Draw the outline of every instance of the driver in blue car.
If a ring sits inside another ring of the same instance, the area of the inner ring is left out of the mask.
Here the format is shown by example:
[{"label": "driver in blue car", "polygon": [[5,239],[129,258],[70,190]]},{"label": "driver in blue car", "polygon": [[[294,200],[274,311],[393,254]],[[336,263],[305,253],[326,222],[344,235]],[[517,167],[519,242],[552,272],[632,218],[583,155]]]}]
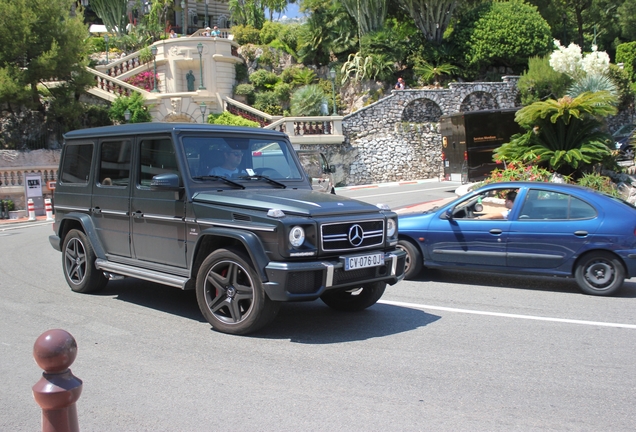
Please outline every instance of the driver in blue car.
[{"label": "driver in blue car", "polygon": [[505,200],[505,204],[506,210],[502,212],[496,213],[492,213],[477,217],[476,219],[507,219],[510,211],[512,208],[517,195],[517,191],[509,191],[506,195]]}]

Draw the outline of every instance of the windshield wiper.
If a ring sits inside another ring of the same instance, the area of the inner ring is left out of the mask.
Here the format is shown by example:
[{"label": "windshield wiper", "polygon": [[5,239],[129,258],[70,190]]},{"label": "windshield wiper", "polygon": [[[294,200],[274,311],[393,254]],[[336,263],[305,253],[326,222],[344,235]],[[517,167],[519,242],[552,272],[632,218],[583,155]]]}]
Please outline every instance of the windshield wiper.
[{"label": "windshield wiper", "polygon": [[243,176],[239,177],[240,179],[253,180],[258,180],[262,179],[272,184],[282,188],[286,188],[287,186],[286,185],[282,183],[272,179],[266,176],[260,175],[246,175],[248,176]]},{"label": "windshield wiper", "polygon": [[226,183],[241,189],[245,189],[245,186],[231,180],[226,177],[214,175],[205,175],[203,176],[197,176],[192,178],[195,180],[220,180],[225,182]]}]

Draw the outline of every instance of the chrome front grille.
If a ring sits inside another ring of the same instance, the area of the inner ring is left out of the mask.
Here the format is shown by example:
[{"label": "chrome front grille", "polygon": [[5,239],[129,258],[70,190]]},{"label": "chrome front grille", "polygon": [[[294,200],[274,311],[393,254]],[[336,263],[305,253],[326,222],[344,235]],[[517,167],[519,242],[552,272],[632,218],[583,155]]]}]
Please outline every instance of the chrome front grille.
[{"label": "chrome front grille", "polygon": [[321,225],[321,233],[322,249],[325,251],[347,251],[379,246],[384,244],[384,219],[376,219],[378,220],[356,221],[352,222],[327,224]]}]

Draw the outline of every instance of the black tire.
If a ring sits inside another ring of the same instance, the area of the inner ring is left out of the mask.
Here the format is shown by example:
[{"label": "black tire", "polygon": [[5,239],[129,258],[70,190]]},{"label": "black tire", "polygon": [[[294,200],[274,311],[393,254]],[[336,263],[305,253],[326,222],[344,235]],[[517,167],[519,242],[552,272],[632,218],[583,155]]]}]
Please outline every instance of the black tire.
[{"label": "black tire", "polygon": [[386,282],[377,282],[362,286],[361,288],[357,288],[345,290],[327,291],[321,296],[321,300],[328,306],[336,310],[348,312],[353,312],[365,309],[375,304],[380,299],[384,292],[386,287]]},{"label": "black tire", "polygon": [[215,330],[229,334],[244,335],[258,330],[273,320],[278,312],[280,304],[268,298],[258,275],[252,266],[251,261],[245,254],[237,250],[227,249],[220,249],[211,253],[203,262],[198,272],[196,283],[196,296],[199,307],[203,315]]},{"label": "black tire", "polygon": [[398,242],[397,248],[402,250],[406,253],[405,262],[405,279],[410,280],[416,278],[421,272],[423,268],[423,260],[422,255],[418,248],[409,241],[400,239]]},{"label": "black tire", "polygon": [[63,257],[63,270],[67,283],[74,292],[87,293],[97,292],[103,289],[108,281],[102,272],[95,267],[96,256],[90,242],[84,233],[76,229],[69,231],[64,240],[62,251]]},{"label": "black tire", "polygon": [[607,252],[600,251],[598,252],[592,252],[582,257],[578,263],[575,272],[575,278],[581,290],[587,294],[601,296],[608,296],[614,294],[622,287],[625,277],[625,271],[621,262],[617,257],[612,254]]}]

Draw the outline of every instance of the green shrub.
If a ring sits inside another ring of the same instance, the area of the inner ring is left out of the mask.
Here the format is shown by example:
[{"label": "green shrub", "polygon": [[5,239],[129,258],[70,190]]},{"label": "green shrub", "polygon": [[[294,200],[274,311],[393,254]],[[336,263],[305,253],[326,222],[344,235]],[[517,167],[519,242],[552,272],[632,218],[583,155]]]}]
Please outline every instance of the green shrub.
[{"label": "green shrub", "polygon": [[152,52],[151,51],[149,46],[145,47],[139,51],[139,59],[142,64],[147,63],[153,60]]},{"label": "green shrub", "polygon": [[282,28],[280,32],[277,37],[278,40],[289,47],[295,52],[297,51],[298,40],[299,38],[301,26],[300,24],[295,23],[293,24],[285,24]]},{"label": "green shrub", "polygon": [[152,116],[145,105],[143,96],[139,93],[134,92],[130,97],[122,96],[119,97],[112,102],[111,107],[109,111],[109,115],[112,120],[122,123],[125,121],[125,111],[127,110],[131,113],[131,117],[128,123],[133,123],[152,122]]},{"label": "green shrub", "polygon": [[274,88],[274,92],[278,100],[284,104],[289,102],[293,87],[290,83],[278,82]]},{"label": "green shrub", "polygon": [[520,69],[525,65],[529,57],[535,55],[543,56],[549,53],[552,48],[553,41],[550,27],[547,22],[543,19],[535,6],[525,3],[521,0],[513,0],[505,2],[488,2],[482,3],[462,17],[460,21],[455,26],[452,36],[453,43],[463,50],[463,56],[467,66],[476,70],[489,66],[504,66]]},{"label": "green shrub", "polygon": [[558,99],[564,95],[572,80],[565,74],[555,71],[549,64],[549,56],[540,57],[534,56],[529,59],[528,64],[528,70],[521,75],[517,86],[520,93],[521,101],[524,106],[529,105],[535,102],[549,98]]},{"label": "green shrub", "polygon": [[255,89],[253,85],[249,84],[241,84],[237,86],[236,85],[235,92],[233,92],[237,95],[245,96],[249,105],[253,104],[255,100]]},{"label": "green shrub", "polygon": [[260,44],[266,45],[270,43],[274,40],[278,38],[278,36],[281,32],[284,26],[283,24],[277,22],[267,21],[263,24],[263,28],[260,31]]},{"label": "green shrub", "polygon": [[616,47],[616,63],[623,63],[624,70],[627,72],[631,81],[636,81],[636,41],[620,44]]},{"label": "green shrub", "polygon": [[525,165],[519,162],[508,163],[505,169],[496,169],[491,172],[490,176],[483,181],[483,185],[493,183],[511,181],[538,181],[545,182],[549,181],[553,174],[546,169],[533,165]]},{"label": "green shrub", "polygon": [[273,89],[276,83],[280,80],[278,76],[274,73],[263,69],[260,69],[255,72],[249,76],[249,80],[254,86],[258,90],[269,90]]},{"label": "green shrub", "polygon": [[248,80],[249,76],[248,69],[246,64],[241,62],[242,63],[236,63],[235,66],[235,80],[240,83]]},{"label": "green shrub", "polygon": [[301,86],[304,85],[309,85],[315,82],[317,78],[316,73],[311,69],[304,67],[302,68],[295,68],[292,79],[293,84]]},{"label": "green shrub", "polygon": [[261,47],[263,51],[261,55],[258,59],[259,66],[275,66],[279,62],[280,58],[278,51],[273,50],[266,46],[263,47]]},{"label": "green shrub", "polygon": [[291,95],[290,106],[292,116],[321,116],[321,106],[327,99],[325,96],[324,91],[317,85],[308,85],[300,88]]},{"label": "green shrub", "polygon": [[635,102],[635,93],[627,71],[613,64],[610,64],[610,68],[607,76],[612,80],[618,91],[619,95],[619,102],[618,106],[619,110],[626,109]]},{"label": "green shrub", "polygon": [[227,111],[222,112],[224,113],[218,114],[210,114],[208,117],[208,123],[222,125],[240,126],[253,127],[257,128],[261,125],[258,123],[230,113]]},{"label": "green shrub", "polygon": [[254,44],[256,45],[260,44],[260,31],[257,29],[249,25],[238,25],[232,27],[232,34],[234,35],[234,39],[239,45]]},{"label": "green shrub", "polygon": [[273,115],[282,115],[283,109],[275,92],[273,91],[265,91],[256,93],[255,97],[255,101],[253,107],[268,114]]},{"label": "green shrub", "polygon": [[87,128],[103,126],[112,125],[113,123],[109,116],[109,109],[102,105],[89,105],[85,110],[83,126]]},{"label": "green shrub", "polygon": [[15,207],[14,202],[13,200],[9,199],[4,199],[6,200],[2,200],[2,202],[6,211],[13,211]]},{"label": "green shrub", "polygon": [[612,196],[618,197],[620,195],[616,186],[613,182],[610,177],[603,176],[597,173],[589,173],[583,175],[579,180],[578,178],[577,184],[582,186],[587,187]]},{"label": "green shrub", "polygon": [[91,53],[104,52],[106,49],[105,42],[103,38],[101,37],[97,37],[93,36],[95,37],[88,37],[87,42],[88,52]]},{"label": "green shrub", "polygon": [[292,83],[294,79],[295,73],[299,66],[291,66],[293,67],[286,68],[282,71],[279,77],[283,83]]}]

